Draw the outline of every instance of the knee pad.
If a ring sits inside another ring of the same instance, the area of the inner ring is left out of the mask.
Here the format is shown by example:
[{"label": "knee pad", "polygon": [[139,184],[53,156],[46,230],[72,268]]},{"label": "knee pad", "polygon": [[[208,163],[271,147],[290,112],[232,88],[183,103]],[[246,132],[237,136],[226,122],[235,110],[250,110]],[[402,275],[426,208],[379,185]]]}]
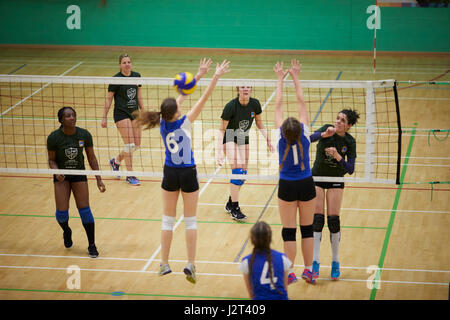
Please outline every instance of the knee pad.
[{"label": "knee pad", "polygon": [[58,223],[63,223],[68,221],[69,219],[69,214],[68,210],[63,211],[57,210],[56,211],[56,219]]},{"label": "knee pad", "polygon": [[[234,184],[238,186],[242,186],[244,184],[245,180],[246,179],[232,179],[231,178],[230,183]],[[232,169],[232,174],[234,174],[245,175],[247,172],[247,170],[243,170],[242,168],[234,168],[236,169]]]},{"label": "knee pad", "polygon": [[184,217],[185,227],[186,230],[196,230],[197,228],[197,221],[195,216],[191,217]]},{"label": "knee pad", "polygon": [[134,151],[135,145],[134,143],[129,143],[131,144],[125,144],[124,147],[123,152],[128,153],[132,153]]},{"label": "knee pad", "polygon": [[135,152],[141,147],[137,145],[134,145],[133,148],[132,152],[134,153]]},{"label": "knee pad", "polygon": [[161,229],[165,231],[172,231],[173,229],[174,224],[175,220],[175,217],[163,215],[162,218],[162,224]]},{"label": "knee pad", "polygon": [[335,215],[332,215],[327,217],[328,227],[330,231],[330,233],[336,233],[340,231],[340,220],[339,216]]},{"label": "knee pad", "polygon": [[282,228],[282,237],[283,241],[296,241],[296,228]]},{"label": "knee pad", "polygon": [[313,227],[313,231],[316,232],[322,232],[324,225],[325,220],[324,218],[324,214],[316,213],[315,215],[314,213]]},{"label": "knee pad", "polygon": [[93,215],[89,206],[84,208],[78,209],[79,213],[80,216],[83,224],[94,223],[94,219]]},{"label": "knee pad", "polygon": [[313,238],[313,225],[308,225],[306,226],[300,226],[300,230],[302,239],[309,238]]}]

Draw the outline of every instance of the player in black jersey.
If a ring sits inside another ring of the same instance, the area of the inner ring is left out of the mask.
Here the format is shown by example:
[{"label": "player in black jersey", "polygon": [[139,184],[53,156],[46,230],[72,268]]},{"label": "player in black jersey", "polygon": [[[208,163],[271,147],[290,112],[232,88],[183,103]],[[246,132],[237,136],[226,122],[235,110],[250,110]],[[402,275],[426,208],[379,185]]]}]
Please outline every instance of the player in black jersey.
[{"label": "player in black jersey", "polygon": [[[122,160],[125,160],[127,171],[132,171],[132,154],[140,147],[141,141],[141,130],[133,113],[137,110],[143,111],[143,102],[140,85],[117,85],[113,84],[108,86],[108,91],[101,126],[107,128],[107,115],[114,98],[114,121],[124,142],[124,149],[114,158],[110,159],[110,165],[114,171],[119,171],[119,167]],[[120,71],[113,77],[142,77],[139,73],[131,70],[132,66],[131,59],[128,54],[122,54],[119,58]],[[128,176],[125,181],[132,185],[140,185],[139,180],[133,176]]]},{"label": "player in black jersey", "polygon": [[[90,133],[86,130],[76,126],[76,113],[74,109],[70,107],[62,107],[58,112],[58,119],[61,124],[60,128],[52,132],[47,139],[47,144],[49,164],[51,169],[64,169],[85,170],[83,150],[85,150],[90,167],[94,170],[99,170],[97,159],[94,152],[92,137]],[[67,249],[73,247],[72,236],[72,232],[68,224],[69,216],[69,202],[71,193],[73,193],[80,216],[87,235],[89,245],[88,248],[89,256],[93,258],[98,257],[98,253],[95,243],[95,227],[94,218],[89,205],[89,197],[88,184],[86,175],[69,175],[55,174],[53,178],[56,207],[56,218],[63,231],[64,244]],[[105,192],[106,189],[101,177],[96,174],[97,186],[100,192]]]}]

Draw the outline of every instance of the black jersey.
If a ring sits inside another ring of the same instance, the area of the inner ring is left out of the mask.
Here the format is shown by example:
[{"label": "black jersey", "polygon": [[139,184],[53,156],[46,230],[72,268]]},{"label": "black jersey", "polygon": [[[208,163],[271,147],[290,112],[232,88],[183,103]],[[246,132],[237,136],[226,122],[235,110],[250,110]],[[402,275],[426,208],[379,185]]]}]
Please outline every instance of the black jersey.
[{"label": "black jersey", "polygon": [[239,98],[237,97],[226,104],[222,113],[221,118],[224,120],[229,121],[227,126],[225,135],[224,140],[228,141],[232,141],[236,136],[239,140],[243,138],[248,142],[248,133],[252,125],[256,115],[262,114],[262,109],[259,100],[254,98],[250,98],[248,104],[244,106],[239,102]]},{"label": "black jersey", "polygon": [[56,151],[56,162],[59,169],[70,169],[85,170],[83,151],[84,148],[93,146],[93,142],[91,134],[85,129],[76,127],[75,134],[71,135],[67,135],[62,130],[62,126],[60,128],[52,132],[47,139],[47,149],[51,151]]},{"label": "black jersey", "polygon": [[[335,158],[325,152],[325,148],[334,147],[344,160],[351,158],[356,159],[356,142],[353,136],[347,133],[342,137],[335,133],[333,136],[327,138],[323,138],[318,142],[316,152],[316,158],[312,170],[313,176],[322,176],[343,177],[347,172],[337,161]],[[331,125],[327,124],[320,128],[318,131],[323,132]]]},{"label": "black jersey", "polygon": [[[108,92],[114,92],[114,106],[115,110],[118,109],[128,112],[133,111],[138,109],[138,104],[137,95],[138,85],[126,85],[110,84],[108,87]],[[119,72],[113,77],[142,77],[139,73],[132,71],[131,72],[130,76],[126,76],[121,73],[123,72]]]}]

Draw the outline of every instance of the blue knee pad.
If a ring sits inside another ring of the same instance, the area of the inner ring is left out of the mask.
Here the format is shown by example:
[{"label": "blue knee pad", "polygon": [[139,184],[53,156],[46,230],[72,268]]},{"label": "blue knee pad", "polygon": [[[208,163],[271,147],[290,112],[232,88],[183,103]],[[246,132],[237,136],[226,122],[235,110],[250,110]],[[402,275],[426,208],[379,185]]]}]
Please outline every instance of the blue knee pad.
[{"label": "blue knee pad", "polygon": [[[234,184],[238,186],[242,186],[244,184],[245,180],[246,179],[232,179],[231,178],[230,183]],[[232,174],[238,174],[245,175],[247,174],[247,170],[243,170],[242,168],[234,168],[236,169],[232,169]]]},{"label": "blue knee pad", "polygon": [[67,210],[64,211],[56,210],[56,219],[58,223],[63,223],[68,221],[69,219],[69,211]]},{"label": "blue knee pad", "polygon": [[92,223],[94,223],[94,218],[91,211],[90,207],[89,206],[84,208],[78,209],[79,213],[80,216],[83,224]]}]

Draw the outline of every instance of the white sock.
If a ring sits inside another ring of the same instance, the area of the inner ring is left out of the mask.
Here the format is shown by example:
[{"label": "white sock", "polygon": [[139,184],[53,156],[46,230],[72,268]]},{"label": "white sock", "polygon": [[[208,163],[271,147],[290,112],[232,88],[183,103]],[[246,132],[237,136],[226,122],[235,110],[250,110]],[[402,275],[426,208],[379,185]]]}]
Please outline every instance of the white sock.
[{"label": "white sock", "polygon": [[319,256],[321,242],[322,236],[322,232],[314,232],[314,242],[313,257],[313,261],[315,261],[318,263],[320,263]]},{"label": "white sock", "polygon": [[309,271],[313,270],[312,269],[312,266],[305,266],[305,269]]},{"label": "white sock", "polygon": [[330,237],[332,252],[332,261],[338,262],[339,260],[338,256],[340,243],[340,239],[341,235],[340,231],[336,233],[330,233]]}]

